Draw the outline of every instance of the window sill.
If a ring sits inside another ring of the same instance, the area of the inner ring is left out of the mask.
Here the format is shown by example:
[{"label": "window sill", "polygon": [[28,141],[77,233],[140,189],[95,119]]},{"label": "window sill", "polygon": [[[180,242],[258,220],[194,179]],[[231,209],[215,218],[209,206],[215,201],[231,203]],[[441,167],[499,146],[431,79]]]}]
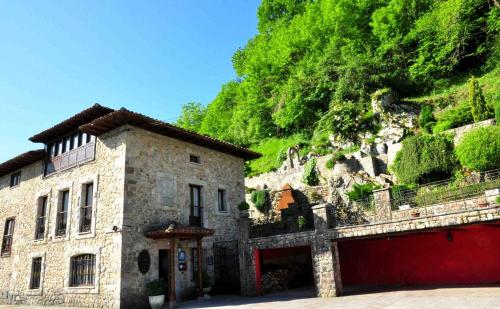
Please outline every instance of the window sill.
[{"label": "window sill", "polygon": [[0,258],[10,258],[12,256],[11,253],[7,253],[9,254],[4,254],[0,255]]},{"label": "window sill", "polygon": [[84,239],[93,238],[95,237],[95,233],[92,231],[88,231],[90,232],[78,232],[76,236],[76,239]]},{"label": "window sill", "polygon": [[43,292],[42,288],[37,288],[39,289],[30,289],[25,293],[29,296],[40,296],[44,293]]},{"label": "window sill", "polygon": [[13,190],[11,189],[15,189],[21,186],[20,185],[20,184],[18,184],[14,186],[9,186],[9,189]]},{"label": "window sill", "polygon": [[33,242],[34,245],[43,245],[47,243],[47,239],[45,238],[41,239],[35,239]]},{"label": "window sill", "polygon": [[231,213],[228,211],[216,211],[215,214],[221,216],[231,216]]},{"label": "window sill", "polygon": [[65,289],[65,293],[68,294],[98,294],[98,290],[97,286],[80,286],[76,287],[66,287]]}]

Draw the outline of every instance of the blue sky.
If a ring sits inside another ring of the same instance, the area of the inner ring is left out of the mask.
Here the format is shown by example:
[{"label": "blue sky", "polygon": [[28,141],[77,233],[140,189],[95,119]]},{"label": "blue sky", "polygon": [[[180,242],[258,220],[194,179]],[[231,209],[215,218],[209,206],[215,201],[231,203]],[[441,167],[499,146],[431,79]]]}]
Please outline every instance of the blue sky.
[{"label": "blue sky", "polygon": [[30,143],[27,138],[63,120],[96,102],[114,108],[123,107],[171,122],[179,115],[181,107],[185,102],[196,101],[207,104],[216,96],[222,84],[235,77],[231,62],[231,56],[238,47],[242,47],[257,31],[257,10],[260,0],[181,0],[135,1],[26,1],[0,1],[0,163],[25,151],[40,148],[41,144]]}]

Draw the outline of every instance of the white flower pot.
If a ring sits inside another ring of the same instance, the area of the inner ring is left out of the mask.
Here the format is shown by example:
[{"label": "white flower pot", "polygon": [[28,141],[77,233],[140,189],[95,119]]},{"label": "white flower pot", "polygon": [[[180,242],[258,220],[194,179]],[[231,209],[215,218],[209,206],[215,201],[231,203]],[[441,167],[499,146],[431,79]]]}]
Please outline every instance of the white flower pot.
[{"label": "white flower pot", "polygon": [[165,299],[165,295],[160,295],[156,296],[149,296],[149,302],[152,309],[161,309],[163,306]]}]

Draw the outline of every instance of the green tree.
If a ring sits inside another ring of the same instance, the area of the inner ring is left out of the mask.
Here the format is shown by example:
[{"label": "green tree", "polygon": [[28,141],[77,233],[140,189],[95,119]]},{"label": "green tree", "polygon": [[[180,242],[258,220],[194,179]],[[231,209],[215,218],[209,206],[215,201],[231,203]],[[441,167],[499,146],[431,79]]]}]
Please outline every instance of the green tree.
[{"label": "green tree", "polygon": [[176,123],[176,125],[188,130],[195,131],[199,131],[204,118],[206,113],[206,110],[204,106],[197,102],[189,102],[182,107],[181,114]]},{"label": "green tree", "polygon": [[493,116],[493,112],[486,102],[486,101],[478,82],[474,77],[469,79],[469,100],[471,108],[472,115],[475,122],[476,122],[488,119]]},{"label": "green tree", "polygon": [[486,127],[481,127],[470,131],[465,134],[457,146],[455,151],[458,159],[463,166],[473,170],[484,171],[499,168],[500,166],[500,126],[488,126]]}]

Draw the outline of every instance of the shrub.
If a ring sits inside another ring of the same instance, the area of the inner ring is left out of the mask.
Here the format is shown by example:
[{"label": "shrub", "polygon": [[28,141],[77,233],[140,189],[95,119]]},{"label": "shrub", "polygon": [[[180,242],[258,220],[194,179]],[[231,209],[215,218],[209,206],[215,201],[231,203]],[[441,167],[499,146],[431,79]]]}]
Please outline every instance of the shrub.
[{"label": "shrub", "polygon": [[312,140],[314,145],[323,145],[328,143],[328,136],[332,133],[345,140],[351,140],[355,139],[362,125],[362,110],[354,103],[349,101],[347,102],[334,102],[328,111],[319,121],[314,132]]},{"label": "shrub", "polygon": [[466,133],[462,138],[455,151],[458,159],[463,166],[473,170],[483,171],[500,167],[500,126],[488,126],[477,128]]},{"label": "shrub", "polygon": [[326,163],[326,167],[329,169],[333,169],[336,163],[341,160],[345,159],[345,156],[343,152],[337,152],[332,155],[332,156]]},{"label": "shrub", "polygon": [[494,108],[496,124],[498,126],[500,126],[500,100],[498,100],[494,102]]},{"label": "shrub", "polygon": [[254,204],[255,208],[261,212],[265,212],[264,211],[268,203],[268,191],[266,190],[257,190],[259,191],[254,191],[251,196],[251,199]]},{"label": "shrub", "polygon": [[416,135],[408,138],[403,141],[402,149],[397,153],[392,169],[401,183],[420,183],[447,178],[451,175],[456,166],[456,159],[453,152],[453,144],[452,137],[447,135]]},{"label": "shrub", "polygon": [[432,106],[428,105],[423,105],[418,119],[420,128],[424,130],[424,131],[428,133],[432,132],[432,128],[435,123],[435,118],[433,114],[433,110]]},{"label": "shrub", "polygon": [[471,111],[475,122],[476,122],[488,119],[492,116],[492,112],[486,101],[478,82],[473,76],[469,81],[469,100],[471,107]]},{"label": "shrub", "polygon": [[146,288],[148,291],[148,295],[150,296],[154,296],[165,295],[167,287],[167,285],[164,280],[160,279],[159,280],[155,280],[150,282],[146,284]]},{"label": "shrub", "polygon": [[376,189],[380,188],[380,185],[377,185],[373,183],[367,182],[369,183],[359,184],[354,184],[352,190],[346,193],[350,200],[354,201],[366,198],[371,194],[374,189]]},{"label": "shrub", "polygon": [[313,158],[307,162],[305,166],[303,175],[302,180],[304,183],[311,186],[316,185],[319,183],[319,179],[318,174],[316,167],[317,163],[315,158]]},{"label": "shrub", "polygon": [[239,204],[238,205],[238,209],[241,211],[245,211],[249,209],[250,207],[250,205],[245,201],[244,201]]},{"label": "shrub", "polygon": [[306,224],[306,220],[304,216],[298,216],[297,221],[297,222],[299,229],[300,229],[304,228]]},{"label": "shrub", "polygon": [[444,131],[450,129],[473,123],[474,121],[471,111],[470,104],[464,102],[459,104],[455,107],[448,109],[442,112],[437,115],[437,122],[434,127],[433,130],[434,133],[439,133]]}]

